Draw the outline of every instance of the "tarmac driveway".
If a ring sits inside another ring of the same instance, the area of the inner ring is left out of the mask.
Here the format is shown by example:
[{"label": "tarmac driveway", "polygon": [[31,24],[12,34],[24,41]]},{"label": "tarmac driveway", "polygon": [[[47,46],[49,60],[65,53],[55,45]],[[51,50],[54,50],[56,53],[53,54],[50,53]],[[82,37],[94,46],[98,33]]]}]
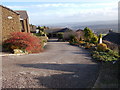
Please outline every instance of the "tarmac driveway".
[{"label": "tarmac driveway", "polygon": [[91,59],[88,52],[78,47],[69,45],[67,42],[57,42],[53,40],[50,40],[53,42],[48,42],[47,49],[43,52],[38,54],[34,54],[19,56],[6,56],[2,58],[2,62],[3,62],[2,68],[3,72],[2,73],[3,77],[2,78],[3,88],[89,88],[93,87],[96,80],[98,76],[99,69],[99,65],[91,60]]}]

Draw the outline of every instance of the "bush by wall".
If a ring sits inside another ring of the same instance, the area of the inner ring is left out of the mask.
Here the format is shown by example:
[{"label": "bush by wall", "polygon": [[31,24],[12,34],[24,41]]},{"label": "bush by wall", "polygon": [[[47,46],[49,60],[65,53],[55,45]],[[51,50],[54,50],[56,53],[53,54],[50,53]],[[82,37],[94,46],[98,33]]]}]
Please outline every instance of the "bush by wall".
[{"label": "bush by wall", "polygon": [[104,61],[114,61],[119,60],[120,57],[118,53],[113,51],[114,50],[110,50],[109,48],[109,50],[105,52],[101,51],[93,51],[92,53],[92,57],[97,60]]},{"label": "bush by wall", "polygon": [[58,38],[58,40],[63,39],[64,32],[63,34],[63,32],[59,32],[58,34],[57,32]]},{"label": "bush by wall", "polygon": [[94,44],[98,43],[98,38],[94,33],[93,36],[91,39],[91,43],[95,43]]},{"label": "bush by wall", "polygon": [[102,43],[100,43],[99,45],[98,43],[97,50],[100,51],[106,51],[108,49],[106,44]]},{"label": "bush by wall", "polygon": [[92,30],[87,27],[84,29],[84,31],[85,41],[89,41],[87,42],[91,41],[92,36],[93,38],[93,34]]},{"label": "bush by wall", "polygon": [[20,49],[24,51],[27,51],[29,53],[36,53],[41,51],[42,50],[41,41],[39,38],[29,33],[24,33],[26,32],[22,33],[24,32],[13,32],[15,33],[11,33],[10,38],[4,41],[3,44],[3,48],[4,48],[11,52],[15,49]]}]

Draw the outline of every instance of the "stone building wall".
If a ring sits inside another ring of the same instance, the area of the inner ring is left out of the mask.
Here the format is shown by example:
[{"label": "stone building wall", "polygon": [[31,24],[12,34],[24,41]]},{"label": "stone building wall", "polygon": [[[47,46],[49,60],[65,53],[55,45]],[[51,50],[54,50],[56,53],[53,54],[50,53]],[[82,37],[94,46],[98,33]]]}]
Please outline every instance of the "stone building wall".
[{"label": "stone building wall", "polygon": [[23,22],[24,28],[24,32],[29,33],[30,33],[30,25],[29,27],[28,19],[24,19]]},{"label": "stone building wall", "polygon": [[0,44],[1,46],[2,38],[2,7],[0,7]]},{"label": "stone building wall", "polygon": [[28,30],[28,33],[30,33],[30,27],[29,22],[29,18],[27,18],[26,22]]},{"label": "stone building wall", "polygon": [[22,32],[30,33],[30,27],[28,21],[28,19],[23,19],[25,20],[20,20],[22,28]]},{"label": "stone building wall", "polygon": [[[9,38],[10,33],[15,32],[21,32],[21,29],[20,18],[19,14],[16,13],[10,9],[2,6],[0,6],[1,9],[2,7],[2,13],[1,11],[2,15],[2,41],[3,41],[8,38]],[[10,19],[7,17],[12,17],[12,19]]]},{"label": "stone building wall", "polygon": [[24,18],[23,23],[25,32],[27,33],[27,27],[26,20]]},{"label": "stone building wall", "polygon": [[30,33],[29,18],[27,12],[28,11],[22,10],[16,10],[18,11],[14,11],[20,14],[20,20],[22,27],[22,32],[25,32]]}]

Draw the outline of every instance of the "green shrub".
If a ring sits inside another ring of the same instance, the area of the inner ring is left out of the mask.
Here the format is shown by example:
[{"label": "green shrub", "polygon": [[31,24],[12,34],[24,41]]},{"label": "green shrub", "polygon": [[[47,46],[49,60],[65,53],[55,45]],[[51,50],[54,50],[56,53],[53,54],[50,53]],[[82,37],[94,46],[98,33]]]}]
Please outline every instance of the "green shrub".
[{"label": "green shrub", "polygon": [[110,50],[106,52],[97,51],[93,51],[92,53],[92,57],[97,60],[104,61],[114,61],[118,60],[120,56],[119,55],[119,54],[111,50]]},{"label": "green shrub", "polygon": [[79,43],[79,41],[76,37],[75,35],[70,35],[70,40],[68,40],[74,43]]},{"label": "green shrub", "polygon": [[99,38],[102,38],[103,37],[102,34],[99,34]]},{"label": "green shrub", "polygon": [[106,51],[108,49],[106,44],[102,43],[101,43],[97,45],[97,50],[100,51]]},{"label": "green shrub", "polygon": [[69,36],[70,40],[70,41],[74,42],[75,38],[75,35],[71,35]]},{"label": "green shrub", "polygon": [[92,39],[91,37],[91,43],[95,43],[94,44],[98,43],[98,37],[96,35],[93,35]]},{"label": "green shrub", "polygon": [[60,32],[58,34],[58,39],[63,39],[63,37],[64,33]]},{"label": "green shrub", "polygon": [[44,47],[44,43],[48,43],[47,42],[48,37],[44,36],[43,36],[38,37],[40,38],[42,47]]},{"label": "green shrub", "polygon": [[69,43],[72,45],[79,45],[80,44],[79,41],[75,35],[70,35],[70,38]]},{"label": "green shrub", "polygon": [[87,27],[84,29],[84,34],[86,41],[88,41],[89,42],[93,36],[92,30]]},{"label": "green shrub", "polygon": [[43,34],[39,33],[34,33],[35,36],[41,36]]},{"label": "green shrub", "polygon": [[119,53],[113,50],[110,49],[106,52],[108,52],[108,54],[117,58],[119,57]]}]

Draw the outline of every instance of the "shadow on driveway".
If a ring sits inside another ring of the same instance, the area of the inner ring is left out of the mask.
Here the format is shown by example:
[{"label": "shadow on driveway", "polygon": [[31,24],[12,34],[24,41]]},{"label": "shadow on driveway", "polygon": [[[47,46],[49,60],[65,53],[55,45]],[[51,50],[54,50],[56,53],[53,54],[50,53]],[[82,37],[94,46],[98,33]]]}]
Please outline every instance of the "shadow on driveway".
[{"label": "shadow on driveway", "polygon": [[[47,73],[49,75],[45,76],[41,76],[33,79],[37,79],[39,84],[39,85],[43,85],[44,87],[51,88],[91,88],[93,87],[96,80],[98,76],[99,72],[99,65],[97,64],[49,64],[41,63],[37,63],[35,64],[19,64],[20,66],[28,68],[32,68],[43,69],[52,70],[63,71],[63,73],[58,74],[54,74],[50,75]],[[44,70],[43,71],[44,73]]]}]

